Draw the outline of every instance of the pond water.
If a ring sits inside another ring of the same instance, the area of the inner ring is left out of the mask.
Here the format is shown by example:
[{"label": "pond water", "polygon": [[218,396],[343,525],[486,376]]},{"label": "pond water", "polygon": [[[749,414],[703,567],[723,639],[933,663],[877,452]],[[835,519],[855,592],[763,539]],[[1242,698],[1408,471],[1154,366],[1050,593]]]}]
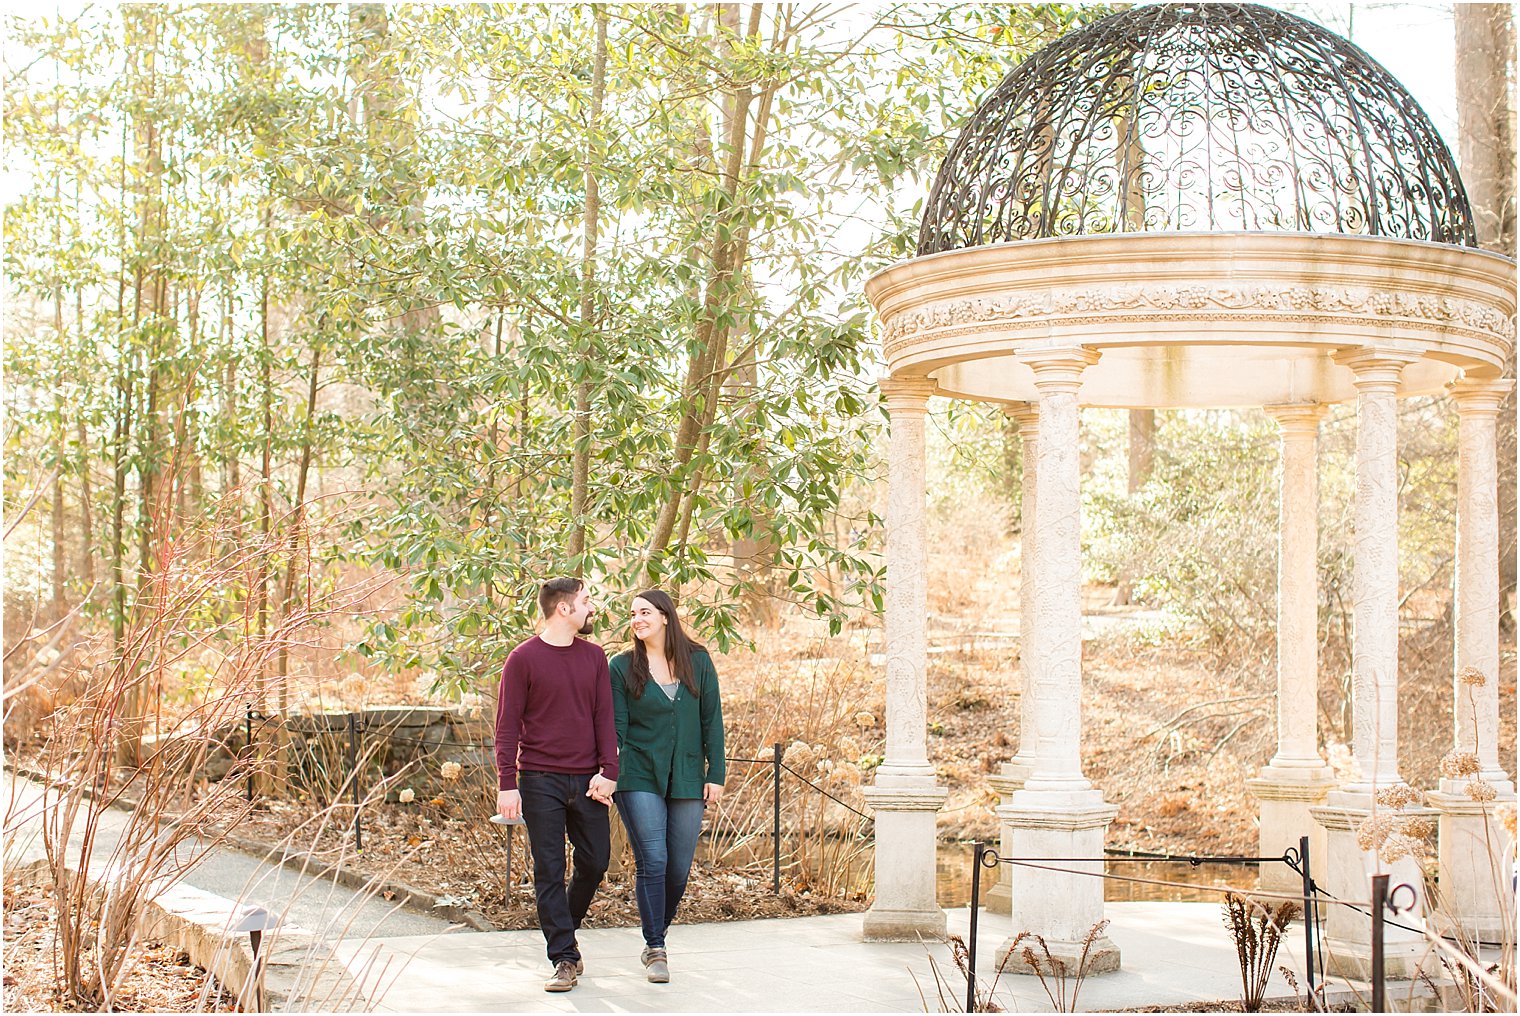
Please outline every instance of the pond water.
[{"label": "pond water", "polygon": [[[1105,900],[1120,901],[1221,902],[1220,894],[1205,887],[1222,885],[1247,890],[1257,887],[1257,866],[1208,863],[1197,865],[1109,857],[1106,871],[1111,875],[1173,883],[1161,885],[1110,878],[1105,880]],[[937,849],[937,895],[940,906],[950,908],[969,906],[970,898],[973,843],[941,843]],[[698,851],[699,859],[710,860],[722,855],[729,864],[751,864],[769,874],[772,852],[770,837],[751,837],[735,848],[704,837]],[[864,887],[873,858],[869,842],[852,851],[843,843],[829,846],[835,857],[848,858],[849,883]],[[980,889],[984,894],[996,883],[997,871],[985,868]],[[787,849],[783,844],[783,866],[788,862]]]},{"label": "pond water", "polygon": [[[1257,867],[1253,865],[1171,863],[1110,857],[1106,869],[1109,875],[1183,884],[1164,886],[1113,878],[1105,879],[1104,899],[1115,901],[1222,902],[1221,894],[1203,887],[1223,885],[1241,889],[1254,889],[1257,885]],[[938,902],[943,907],[964,907],[970,903],[973,845],[969,843],[940,844],[937,853]],[[997,881],[998,871],[985,868],[980,890],[984,895]],[[1019,876],[1015,868],[1015,886]]]}]

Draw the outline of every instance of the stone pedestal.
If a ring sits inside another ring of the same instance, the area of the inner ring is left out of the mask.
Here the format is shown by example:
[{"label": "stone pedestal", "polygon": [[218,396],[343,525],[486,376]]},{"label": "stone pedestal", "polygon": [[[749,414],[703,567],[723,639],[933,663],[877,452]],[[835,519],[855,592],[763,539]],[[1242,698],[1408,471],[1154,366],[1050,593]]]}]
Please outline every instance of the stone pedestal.
[{"label": "stone pedestal", "polygon": [[1502,793],[1495,801],[1480,803],[1469,798],[1461,781],[1442,780],[1443,791],[1427,794],[1427,799],[1439,813],[1439,910],[1436,921],[1438,928],[1458,928],[1471,939],[1493,943],[1514,939],[1516,923],[1514,844],[1506,829],[1496,818],[1496,806],[1515,806],[1517,796],[1511,791]]},{"label": "stone pedestal", "polygon": [[[1333,779],[1295,770],[1282,770],[1266,766],[1258,777],[1247,781],[1247,788],[1260,803],[1259,848],[1261,856],[1281,856],[1290,848],[1297,851],[1301,837],[1307,835],[1309,839],[1311,872],[1318,878],[1318,872],[1325,868],[1328,844],[1325,829],[1311,816],[1311,808],[1324,803],[1327,795],[1335,786]],[[1266,891],[1296,893],[1302,892],[1302,878],[1284,864],[1261,864],[1259,868],[1259,887]]]},{"label": "stone pedestal", "polygon": [[[1028,931],[1040,935],[1051,955],[1074,972],[1091,929],[1104,918],[1104,878],[1051,870],[1044,866],[1017,866],[1018,890],[1012,899],[1012,934],[999,948],[998,961],[1008,973],[1035,973],[1023,949],[1028,945],[1042,971],[1048,972],[1044,951],[1027,937],[1009,957],[1018,933]],[[1119,809],[1103,802],[1098,791],[1071,793],[1025,790],[1015,793],[1012,804],[997,809],[1000,818],[1012,832],[1011,849],[1015,857],[1100,858],[1088,863],[1052,863],[1049,867],[1103,872],[1104,833]],[[1119,948],[1104,934],[1086,948],[1088,973],[1103,973],[1120,969]]]},{"label": "stone pedestal", "polygon": [[[1023,787],[1032,767],[1018,762],[1009,762],[1001,764],[999,772],[988,778],[988,783],[1002,798],[1002,807],[996,809],[999,819],[999,839],[996,847],[1001,856],[1012,856],[1013,846],[1013,828],[1003,817],[1003,808],[1011,804],[1013,795]],[[1005,915],[1011,913],[1012,886],[1014,875],[1013,866],[1004,864],[998,866],[995,872],[986,872],[983,877],[993,876],[996,880],[982,897],[985,908],[990,912]]]},{"label": "stone pedestal", "polygon": [[[1385,913],[1385,919],[1418,926],[1427,908],[1420,864],[1411,856],[1384,863],[1374,851],[1364,851],[1357,844],[1357,829],[1372,812],[1371,794],[1332,790],[1324,806],[1311,808],[1312,816],[1325,828],[1328,842],[1327,861],[1314,876],[1317,883],[1335,898],[1360,904],[1359,910],[1324,900],[1320,906],[1325,919],[1323,944],[1327,974],[1362,980],[1371,978],[1371,917],[1367,912],[1371,893],[1371,875],[1381,873],[1390,874],[1390,889],[1405,883],[1413,889],[1413,908],[1396,916]],[[1421,934],[1384,922],[1384,968],[1387,978],[1411,979],[1429,957],[1430,947]],[[1409,808],[1399,811],[1379,807],[1379,812],[1434,819],[1435,811],[1425,808]],[[1400,890],[1398,902],[1402,909],[1412,900],[1408,890]]]},{"label": "stone pedestal", "polygon": [[948,794],[945,788],[932,786],[923,788],[871,786],[862,790],[867,803],[875,812],[875,838],[877,843],[874,902],[863,918],[863,936],[866,941],[903,942],[944,939],[946,932],[946,915],[936,902],[936,816]]}]

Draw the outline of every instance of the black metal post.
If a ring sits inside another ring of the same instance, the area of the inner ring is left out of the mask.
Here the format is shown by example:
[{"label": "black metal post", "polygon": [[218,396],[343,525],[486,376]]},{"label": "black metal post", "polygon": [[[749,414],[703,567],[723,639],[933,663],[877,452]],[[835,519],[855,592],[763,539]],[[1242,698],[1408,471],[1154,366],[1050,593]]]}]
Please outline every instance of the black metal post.
[{"label": "black metal post", "polygon": [[970,907],[968,941],[966,1004],[965,1012],[970,1013],[976,1011],[975,985],[980,898],[979,885],[983,858],[987,848],[983,842],[977,840],[974,844],[970,900]]},{"label": "black metal post", "polygon": [[254,759],[253,736],[253,707],[250,702],[246,707],[245,724],[245,741],[249,766],[246,778],[246,786],[245,793],[247,801],[251,802],[254,797],[254,784],[253,763]]},{"label": "black metal post", "polygon": [[1305,932],[1305,966],[1308,994],[1312,1000],[1315,984],[1315,920],[1313,902],[1313,884],[1311,874],[1309,848],[1309,837],[1301,836],[1299,842],[1299,852],[1304,902],[1303,916]]},{"label": "black metal post", "polygon": [[351,775],[352,797],[355,810],[353,825],[355,845],[356,850],[362,851],[362,832],[360,812],[359,733],[358,715],[350,712],[347,717],[349,740],[349,759]]},{"label": "black metal post", "polygon": [[780,895],[781,790],[783,745],[780,741],[773,744],[773,894]]},{"label": "black metal post", "polygon": [[1387,905],[1389,874],[1374,874],[1371,879],[1372,889],[1371,904],[1372,908],[1371,923],[1371,1012],[1387,1012],[1384,958],[1384,912]]},{"label": "black metal post", "polygon": [[262,930],[254,930],[249,933],[253,964],[253,976],[255,1011],[260,1012],[266,1011],[264,999],[264,987],[262,969],[264,964],[259,955],[262,935]]}]

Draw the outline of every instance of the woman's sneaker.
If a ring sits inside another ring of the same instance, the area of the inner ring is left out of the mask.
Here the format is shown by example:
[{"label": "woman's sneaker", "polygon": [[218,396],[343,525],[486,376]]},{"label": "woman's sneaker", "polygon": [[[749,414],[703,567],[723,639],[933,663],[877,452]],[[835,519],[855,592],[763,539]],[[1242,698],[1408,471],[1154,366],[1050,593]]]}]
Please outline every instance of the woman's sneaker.
[{"label": "woman's sneaker", "polygon": [[662,948],[645,948],[641,955],[641,961],[646,969],[647,981],[654,983],[668,983],[670,979],[666,950]]},{"label": "woman's sneaker", "polygon": [[556,963],[555,972],[545,983],[544,990],[548,992],[565,992],[570,990],[577,984],[577,974],[576,963],[568,960],[564,960]]}]

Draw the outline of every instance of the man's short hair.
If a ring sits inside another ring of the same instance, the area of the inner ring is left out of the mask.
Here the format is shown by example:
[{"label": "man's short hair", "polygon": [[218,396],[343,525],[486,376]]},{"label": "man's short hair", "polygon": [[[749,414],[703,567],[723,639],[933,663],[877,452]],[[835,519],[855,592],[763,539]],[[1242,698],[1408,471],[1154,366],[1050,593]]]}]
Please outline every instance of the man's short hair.
[{"label": "man's short hair", "polygon": [[541,587],[538,596],[538,602],[542,613],[545,618],[551,617],[561,602],[574,600],[585,584],[581,579],[573,577],[559,577],[545,582]]}]

